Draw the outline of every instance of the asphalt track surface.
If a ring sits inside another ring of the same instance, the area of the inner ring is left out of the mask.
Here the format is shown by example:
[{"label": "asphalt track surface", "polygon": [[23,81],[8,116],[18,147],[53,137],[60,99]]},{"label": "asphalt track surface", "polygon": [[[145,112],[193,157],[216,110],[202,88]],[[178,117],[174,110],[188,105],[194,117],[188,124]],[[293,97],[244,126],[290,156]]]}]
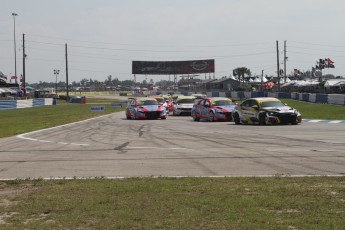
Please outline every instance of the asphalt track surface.
[{"label": "asphalt track surface", "polygon": [[265,126],[236,125],[232,122],[195,122],[188,116],[170,116],[165,120],[126,120],[123,111],[80,122],[24,134],[18,136],[0,139],[0,179],[31,178],[74,178],[105,177],[110,178],[160,176],[168,177],[201,176],[310,176],[321,175],[340,176],[345,175],[345,124],[313,123],[303,123],[299,125]]}]

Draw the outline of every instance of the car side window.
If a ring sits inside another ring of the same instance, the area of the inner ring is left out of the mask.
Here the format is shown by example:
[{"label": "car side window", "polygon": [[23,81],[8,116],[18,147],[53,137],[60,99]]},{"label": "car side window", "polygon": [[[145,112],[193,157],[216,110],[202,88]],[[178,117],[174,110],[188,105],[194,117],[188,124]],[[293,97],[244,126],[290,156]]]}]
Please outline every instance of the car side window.
[{"label": "car side window", "polygon": [[210,106],[210,102],[208,100],[204,100],[204,105],[205,107],[209,107]]},{"label": "car side window", "polygon": [[245,101],[240,105],[246,107],[250,107],[251,101],[252,100],[247,100]]},{"label": "car side window", "polygon": [[252,107],[253,103],[253,100],[248,100],[248,107]]},{"label": "car side window", "polygon": [[255,105],[259,107],[259,105],[257,101],[253,100],[252,105],[250,106],[254,106]]}]

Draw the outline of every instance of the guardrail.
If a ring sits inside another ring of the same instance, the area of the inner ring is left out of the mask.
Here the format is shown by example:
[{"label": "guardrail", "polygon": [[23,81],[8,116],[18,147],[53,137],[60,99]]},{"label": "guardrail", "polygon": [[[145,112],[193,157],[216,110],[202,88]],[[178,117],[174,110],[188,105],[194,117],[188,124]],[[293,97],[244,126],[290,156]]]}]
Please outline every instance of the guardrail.
[{"label": "guardrail", "polygon": [[0,109],[6,109],[25,108],[37,106],[51,105],[55,105],[56,103],[56,99],[52,98],[39,98],[37,99],[19,100],[0,100]]}]

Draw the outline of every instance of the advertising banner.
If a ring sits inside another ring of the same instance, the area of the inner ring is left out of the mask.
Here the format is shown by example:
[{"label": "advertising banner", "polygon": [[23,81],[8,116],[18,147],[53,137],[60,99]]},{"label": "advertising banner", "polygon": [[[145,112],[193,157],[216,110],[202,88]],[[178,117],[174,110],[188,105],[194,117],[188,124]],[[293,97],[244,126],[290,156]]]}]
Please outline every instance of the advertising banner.
[{"label": "advertising banner", "polygon": [[185,74],[208,73],[214,73],[215,67],[214,59],[209,59],[207,60],[202,60],[180,61],[132,61],[132,74],[139,74],[160,75],[170,75]]}]

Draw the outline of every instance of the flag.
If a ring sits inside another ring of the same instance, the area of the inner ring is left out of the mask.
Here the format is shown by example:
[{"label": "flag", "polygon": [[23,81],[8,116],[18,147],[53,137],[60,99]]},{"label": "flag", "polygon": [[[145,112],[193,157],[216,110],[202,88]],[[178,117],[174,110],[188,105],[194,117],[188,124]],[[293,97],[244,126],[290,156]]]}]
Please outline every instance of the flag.
[{"label": "flag", "polygon": [[334,63],[329,57],[327,60],[328,64],[334,64]]},{"label": "flag", "polygon": [[335,68],[334,63],[330,58],[327,58],[327,61],[325,58],[325,63],[326,61],[327,65],[326,64],[327,68]]},{"label": "flag", "polygon": [[316,62],[316,69],[317,69],[321,70],[325,68],[325,60],[323,59],[318,59],[320,60]]}]

